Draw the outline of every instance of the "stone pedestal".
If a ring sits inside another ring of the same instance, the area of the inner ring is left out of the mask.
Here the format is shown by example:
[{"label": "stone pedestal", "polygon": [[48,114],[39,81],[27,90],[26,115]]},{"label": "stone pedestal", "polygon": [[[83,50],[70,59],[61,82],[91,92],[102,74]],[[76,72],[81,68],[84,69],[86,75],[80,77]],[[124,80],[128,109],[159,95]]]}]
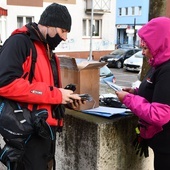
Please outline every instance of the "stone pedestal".
[{"label": "stone pedestal", "polygon": [[150,155],[149,158],[140,157],[136,155],[132,143],[135,137],[135,128],[137,124],[137,118],[134,116],[126,116],[122,117],[118,116],[110,118],[106,118],[95,116],[90,115],[70,110],[66,110],[65,123],[62,135],[57,137],[56,156],[56,169],[59,170],[129,170],[153,170],[153,154],[151,150],[149,151]]}]

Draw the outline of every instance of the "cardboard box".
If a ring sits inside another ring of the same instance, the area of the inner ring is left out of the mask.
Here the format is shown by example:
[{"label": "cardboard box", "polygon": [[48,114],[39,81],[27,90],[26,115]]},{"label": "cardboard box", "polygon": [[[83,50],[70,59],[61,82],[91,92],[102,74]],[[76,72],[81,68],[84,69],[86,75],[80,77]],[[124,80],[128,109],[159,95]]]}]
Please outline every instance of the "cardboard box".
[{"label": "cardboard box", "polygon": [[60,62],[61,72],[62,86],[64,87],[69,84],[74,84],[76,85],[76,89],[75,93],[80,94],[86,94],[86,93],[92,96],[93,98],[93,100],[91,101],[87,101],[86,104],[81,105],[78,109],[79,110],[84,110],[98,107],[99,105],[99,85],[100,75],[99,68],[105,65],[105,63],[103,63],[95,61],[89,61],[85,59],[77,59],[69,57],[59,56]]}]

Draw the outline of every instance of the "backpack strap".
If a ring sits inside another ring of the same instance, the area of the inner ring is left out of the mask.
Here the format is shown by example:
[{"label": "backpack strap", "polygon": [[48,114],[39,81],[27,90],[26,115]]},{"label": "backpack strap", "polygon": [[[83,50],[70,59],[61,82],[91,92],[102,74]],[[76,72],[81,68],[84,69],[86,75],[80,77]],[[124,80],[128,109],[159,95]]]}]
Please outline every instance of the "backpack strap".
[{"label": "backpack strap", "polygon": [[37,52],[34,44],[32,40],[31,40],[29,35],[28,34],[24,34],[22,35],[26,35],[26,36],[29,41],[32,51],[32,60],[31,64],[30,71],[28,79],[31,84],[34,76],[35,67],[35,64],[37,60]]},{"label": "backpack strap", "polygon": [[[27,41],[27,46],[28,44],[31,49],[31,54],[30,54],[32,58],[31,59],[31,64],[30,68],[29,73],[24,74],[26,75],[23,75],[24,80],[27,76],[29,74],[28,79],[28,80],[31,84],[34,76],[35,66],[35,64],[37,60],[37,53],[33,40],[31,40],[29,34],[27,33],[16,33],[19,34],[20,34],[23,38],[24,36]],[[16,34],[14,34],[10,36],[16,35]]]},{"label": "backpack strap", "polygon": [[30,39],[31,43],[32,48],[31,46],[32,50],[32,62],[30,70],[29,78],[28,79],[31,84],[34,76],[35,67],[35,64],[37,60],[37,52],[35,48],[35,46],[31,40]]},{"label": "backpack strap", "polygon": [[[37,59],[37,52],[33,41],[31,40],[29,35],[25,33],[22,33],[22,35],[24,35],[26,37],[29,42],[30,46],[32,50],[32,52],[31,56],[32,54],[31,65],[29,73],[29,75],[28,80],[31,84],[34,76],[35,66]],[[33,105],[33,110],[36,110],[38,105],[36,104]]]}]

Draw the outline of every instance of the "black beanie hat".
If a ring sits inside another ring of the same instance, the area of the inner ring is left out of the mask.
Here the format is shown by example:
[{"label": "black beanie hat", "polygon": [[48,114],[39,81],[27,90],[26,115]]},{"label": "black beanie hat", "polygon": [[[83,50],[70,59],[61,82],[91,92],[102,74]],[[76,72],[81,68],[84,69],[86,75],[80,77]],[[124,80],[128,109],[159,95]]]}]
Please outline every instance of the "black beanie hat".
[{"label": "black beanie hat", "polygon": [[65,29],[70,32],[71,28],[71,17],[67,8],[68,7],[55,3],[53,3],[47,7],[41,15],[40,19],[38,23],[42,25],[47,26],[57,27]]}]

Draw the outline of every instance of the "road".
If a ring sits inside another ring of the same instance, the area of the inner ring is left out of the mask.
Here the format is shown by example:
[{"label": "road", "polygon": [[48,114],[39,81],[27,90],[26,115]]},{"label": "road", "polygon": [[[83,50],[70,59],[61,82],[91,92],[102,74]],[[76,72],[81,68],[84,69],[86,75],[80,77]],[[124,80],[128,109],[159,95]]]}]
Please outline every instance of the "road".
[{"label": "road", "polygon": [[[111,72],[112,71],[116,78],[116,84],[122,87],[132,87],[132,83],[138,80],[137,78],[137,74],[139,73],[135,72],[124,71],[124,69],[110,68]],[[114,93],[114,90],[109,87],[107,86],[109,85],[104,84],[100,84],[100,95],[104,94],[113,93]]]},{"label": "road", "polygon": [[121,86],[124,87],[131,87],[133,82],[137,81],[138,80],[137,76],[138,72],[133,72],[125,71],[124,69],[110,68],[114,75],[115,75],[116,79],[116,84]]}]

